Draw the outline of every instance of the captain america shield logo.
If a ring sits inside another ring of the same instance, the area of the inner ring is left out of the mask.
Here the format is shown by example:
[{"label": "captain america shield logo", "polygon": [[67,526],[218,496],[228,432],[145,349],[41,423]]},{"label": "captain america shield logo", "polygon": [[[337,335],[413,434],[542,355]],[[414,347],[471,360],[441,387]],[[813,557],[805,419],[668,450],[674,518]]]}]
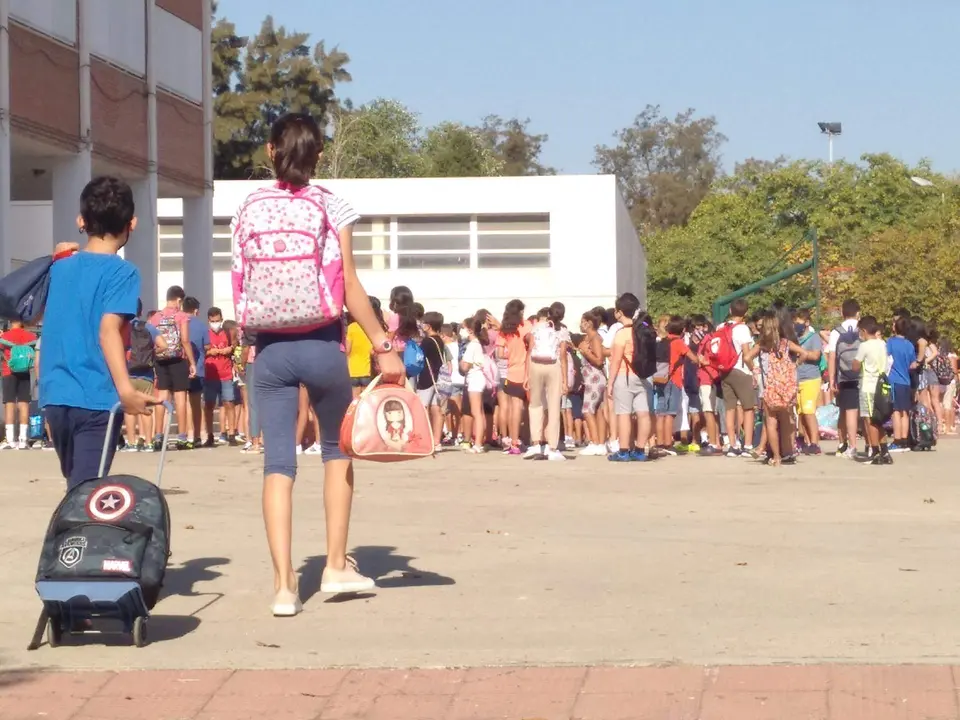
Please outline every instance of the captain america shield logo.
[{"label": "captain america shield logo", "polygon": [[115,522],[131,511],[134,504],[134,496],[130,489],[122,485],[105,485],[96,489],[89,497],[86,508],[88,516],[100,522]]}]

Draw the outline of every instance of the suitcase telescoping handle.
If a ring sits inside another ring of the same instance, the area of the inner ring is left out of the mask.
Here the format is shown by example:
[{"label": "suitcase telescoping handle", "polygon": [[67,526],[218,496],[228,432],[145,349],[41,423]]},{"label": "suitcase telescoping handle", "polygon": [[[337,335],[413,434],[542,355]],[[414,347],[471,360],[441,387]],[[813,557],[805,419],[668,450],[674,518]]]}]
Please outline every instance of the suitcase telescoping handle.
[{"label": "suitcase telescoping handle", "polygon": [[[157,473],[155,484],[159,487],[161,484],[171,425],[172,418],[174,411],[173,405],[168,400],[161,403],[166,410],[163,436]],[[111,409],[109,418],[106,436],[102,451],[98,475],[101,479],[105,475],[107,460],[109,452],[109,446],[112,440],[114,426],[117,416],[123,413],[119,402]]]}]

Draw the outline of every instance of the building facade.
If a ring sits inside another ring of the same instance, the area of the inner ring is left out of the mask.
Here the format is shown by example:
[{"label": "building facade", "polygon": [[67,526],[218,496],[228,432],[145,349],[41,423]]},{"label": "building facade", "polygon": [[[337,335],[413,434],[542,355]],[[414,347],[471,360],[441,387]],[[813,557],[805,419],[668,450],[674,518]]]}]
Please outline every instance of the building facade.
[{"label": "building facade", "polygon": [[124,177],[134,189],[139,224],[124,253],[141,271],[144,299],[158,296],[157,197],[178,198],[181,214],[186,281],[203,302],[213,302],[212,125],[210,36],[211,0],[0,0],[0,273],[50,251],[56,242],[75,239],[80,191],[93,176],[108,174]]},{"label": "building facade", "polygon": [[[578,176],[350,180],[321,181],[323,186],[348,200],[362,217],[354,229],[354,255],[365,290],[386,302],[392,287],[405,284],[426,308],[442,312],[448,320],[459,321],[483,307],[498,315],[510,299],[521,298],[531,313],[559,299],[568,307],[568,322],[595,305],[610,306],[619,293],[630,291],[646,302],[646,257],[613,176]],[[214,225],[212,255],[214,303],[232,318],[230,221],[243,199],[263,182],[216,181],[213,202]],[[188,272],[193,257],[183,252],[187,244],[182,202],[162,199],[159,205],[159,288],[181,283],[192,294]]]}]

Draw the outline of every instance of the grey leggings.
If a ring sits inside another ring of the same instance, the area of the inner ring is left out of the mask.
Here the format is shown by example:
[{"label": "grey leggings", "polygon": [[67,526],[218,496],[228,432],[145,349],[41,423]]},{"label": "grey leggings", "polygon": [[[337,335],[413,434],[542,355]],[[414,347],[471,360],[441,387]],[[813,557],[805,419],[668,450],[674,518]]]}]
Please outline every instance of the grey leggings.
[{"label": "grey leggings", "polygon": [[299,386],[305,385],[320,426],[323,462],[347,458],[339,449],[339,432],[345,412],[352,399],[352,394],[346,358],[342,348],[342,325],[338,323],[306,334],[258,334],[256,368],[254,383],[259,419],[263,434],[265,475],[280,474],[292,478],[296,477],[296,427],[299,404]]}]

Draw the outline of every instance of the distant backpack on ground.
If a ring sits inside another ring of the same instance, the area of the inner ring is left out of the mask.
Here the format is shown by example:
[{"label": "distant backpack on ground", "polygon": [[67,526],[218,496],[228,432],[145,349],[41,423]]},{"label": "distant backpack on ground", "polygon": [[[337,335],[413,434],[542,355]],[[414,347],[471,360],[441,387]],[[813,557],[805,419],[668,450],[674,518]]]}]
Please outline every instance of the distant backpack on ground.
[{"label": "distant backpack on ground", "polygon": [[532,332],[532,340],[531,359],[535,361],[555,361],[559,359],[560,338],[560,334],[551,321],[547,321],[536,324]]},{"label": "distant backpack on ground", "polygon": [[893,394],[891,384],[886,374],[881,372],[878,380],[873,400],[873,411],[870,420],[875,425],[882,426],[891,418],[894,410],[893,403]]},{"label": "distant backpack on ground", "polygon": [[840,325],[835,328],[839,336],[836,346],[836,354],[837,380],[843,382],[854,382],[859,380],[860,372],[853,370],[853,363],[856,357],[861,342],[858,328],[847,329]]},{"label": "distant backpack on ground", "polygon": [[7,340],[0,338],[0,345],[9,348],[10,353],[7,364],[11,372],[15,374],[22,374],[29,373],[33,368],[35,363],[36,351],[35,347],[36,341],[32,341],[22,344],[15,344]]},{"label": "distant backpack on ground", "polygon": [[425,356],[419,344],[412,340],[408,339],[405,344],[403,355],[403,360],[407,377],[412,378],[417,377],[423,372],[426,367],[426,361]]},{"label": "distant backpack on ground", "polygon": [[158,600],[170,552],[170,517],[166,500],[159,487],[144,479],[128,475],[116,475],[83,483],[68,491],[53,514],[46,532],[38,565],[36,580],[72,582],[115,580],[135,580],[139,583],[147,609],[152,609]]},{"label": "distant backpack on ground", "polygon": [[772,352],[764,352],[766,363],[763,376],[764,384],[763,401],[769,409],[777,409],[792,408],[796,403],[798,389],[797,372],[796,364],[790,356],[788,342],[782,339],[777,350]]},{"label": "distant backpack on ground", "polygon": [[938,381],[941,385],[948,385],[954,380],[954,373],[952,365],[947,357],[939,353],[930,363],[930,368],[936,374]]},{"label": "distant backpack on ground", "polygon": [[639,377],[644,379],[653,377],[657,371],[657,334],[647,323],[638,323],[633,325],[632,331],[633,349],[633,355],[630,369]]},{"label": "distant backpack on ground", "polygon": [[156,325],[157,329],[166,342],[167,347],[164,350],[156,352],[156,359],[161,360],[172,360],[184,358],[183,344],[180,327],[177,321],[175,313],[162,315]]},{"label": "distant backpack on ground", "polygon": [[912,449],[918,451],[929,451],[935,447],[937,440],[937,426],[936,419],[924,405],[917,403],[909,415],[909,438]]},{"label": "distant backpack on ground", "polygon": [[734,324],[729,323],[722,326],[704,338],[700,345],[700,354],[707,360],[708,366],[721,375],[725,375],[735,368],[739,362],[740,356],[735,347],[733,340]]},{"label": "distant backpack on ground", "polygon": [[146,371],[155,368],[156,354],[153,339],[142,321],[137,320],[131,323],[130,334],[130,348],[128,356],[128,368],[132,371]]}]

